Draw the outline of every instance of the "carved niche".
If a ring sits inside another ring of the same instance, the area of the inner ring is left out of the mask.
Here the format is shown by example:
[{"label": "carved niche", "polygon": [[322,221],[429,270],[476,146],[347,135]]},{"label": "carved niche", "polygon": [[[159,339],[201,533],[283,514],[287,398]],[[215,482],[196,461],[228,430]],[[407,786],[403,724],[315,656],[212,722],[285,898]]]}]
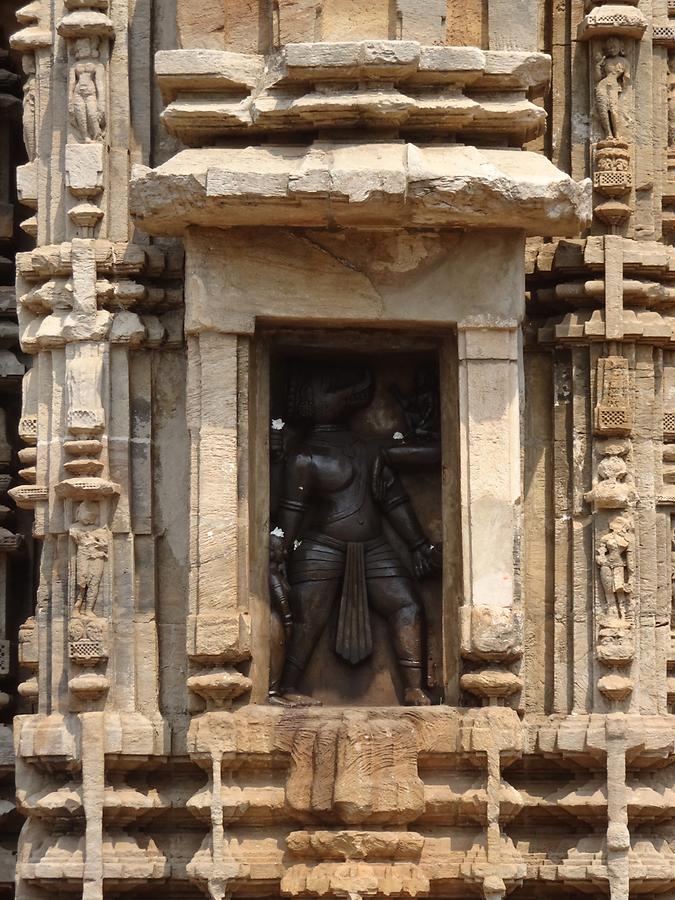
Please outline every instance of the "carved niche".
[{"label": "carved niche", "polygon": [[[272,377],[270,591],[274,614],[270,701],[283,705],[315,705],[327,684],[344,686],[343,703],[427,705],[436,698],[434,660],[442,652],[429,637],[430,621],[440,626],[441,514],[430,499],[429,484],[440,476],[441,445],[438,370],[435,360],[369,356],[313,357],[304,354],[279,359]],[[396,694],[383,686],[388,679]]]}]

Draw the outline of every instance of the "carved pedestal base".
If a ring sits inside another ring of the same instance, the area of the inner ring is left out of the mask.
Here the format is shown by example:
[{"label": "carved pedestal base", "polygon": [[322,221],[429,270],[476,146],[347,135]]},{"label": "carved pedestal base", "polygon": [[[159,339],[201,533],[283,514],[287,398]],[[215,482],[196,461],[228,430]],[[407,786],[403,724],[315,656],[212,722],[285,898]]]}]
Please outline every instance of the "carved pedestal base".
[{"label": "carved pedestal base", "polygon": [[93,667],[108,659],[108,623],[106,619],[92,616],[79,616],[71,619],[69,626],[69,659],[81,667]]}]

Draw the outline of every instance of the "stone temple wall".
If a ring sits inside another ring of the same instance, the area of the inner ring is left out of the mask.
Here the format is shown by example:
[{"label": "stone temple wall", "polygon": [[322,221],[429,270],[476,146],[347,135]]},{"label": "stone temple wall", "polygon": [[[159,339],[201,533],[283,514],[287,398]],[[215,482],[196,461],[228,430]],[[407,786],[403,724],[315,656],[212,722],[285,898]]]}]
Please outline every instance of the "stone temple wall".
[{"label": "stone temple wall", "polygon": [[498,900],[675,899],[675,2],[661,0],[34,0],[0,4],[0,897],[42,898],[421,898]]}]

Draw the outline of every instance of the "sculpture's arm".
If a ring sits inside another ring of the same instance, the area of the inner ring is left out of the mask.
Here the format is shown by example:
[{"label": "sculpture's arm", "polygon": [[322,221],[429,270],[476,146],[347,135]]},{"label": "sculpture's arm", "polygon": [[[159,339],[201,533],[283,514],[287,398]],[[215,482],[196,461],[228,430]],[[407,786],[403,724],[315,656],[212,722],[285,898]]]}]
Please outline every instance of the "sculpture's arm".
[{"label": "sculpture's arm", "polygon": [[103,65],[99,63],[95,68],[94,78],[95,82],[97,98],[97,104],[100,127],[105,129],[106,123],[106,118],[105,114],[106,110],[105,98],[106,94],[105,81],[105,69]]},{"label": "sculpture's arm", "polygon": [[288,460],[283,481],[282,494],[276,515],[274,525],[283,534],[277,535],[281,538],[283,555],[286,556],[293,545],[303,519],[308,511],[314,473],[314,467],[311,455],[299,453]]},{"label": "sculpture's arm", "polygon": [[288,583],[286,568],[286,561],[307,511],[313,478],[313,465],[311,457],[304,454],[298,454],[289,460],[286,468],[282,498],[279,504],[270,536],[270,559],[269,578],[270,594],[278,608],[288,637],[292,629],[293,619],[289,601],[290,587]]},{"label": "sculpture's arm", "polygon": [[597,84],[604,78],[604,73],[603,69],[606,56],[600,51],[595,57],[594,64],[594,79]]},{"label": "sculpture's arm", "polygon": [[380,502],[387,519],[400,537],[404,540],[412,556],[413,566],[416,577],[421,578],[431,573],[433,569],[440,567],[440,548],[431,543],[424,531],[415,512],[409,497],[399,479],[393,476],[383,498]]},{"label": "sculpture's arm", "polygon": [[629,540],[628,546],[626,552],[626,583],[629,588],[632,589],[633,580],[635,569],[635,558],[634,545],[632,540]]},{"label": "sculpture's arm", "polygon": [[382,451],[387,461],[396,469],[410,469],[438,464],[441,459],[441,448],[438,442],[426,445],[407,445],[397,444],[386,448]]}]

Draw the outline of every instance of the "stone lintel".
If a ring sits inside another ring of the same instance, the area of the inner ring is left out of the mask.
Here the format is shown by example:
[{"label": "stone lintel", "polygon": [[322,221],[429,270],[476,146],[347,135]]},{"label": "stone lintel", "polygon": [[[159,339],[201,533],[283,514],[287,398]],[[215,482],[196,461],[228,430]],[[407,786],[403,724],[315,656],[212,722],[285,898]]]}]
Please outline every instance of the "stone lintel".
[{"label": "stone lintel", "polygon": [[528,235],[575,235],[591,221],[591,182],[576,183],[539,154],[525,151],[481,149],[462,145],[426,147],[402,143],[316,143],[309,148],[264,146],[241,149],[184,150],[155,170],[136,166],[131,180],[131,210],[139,228],[154,235],[179,235],[188,227],[279,226],[320,228],[347,227],[374,229],[411,228],[492,228],[524,230]]}]

